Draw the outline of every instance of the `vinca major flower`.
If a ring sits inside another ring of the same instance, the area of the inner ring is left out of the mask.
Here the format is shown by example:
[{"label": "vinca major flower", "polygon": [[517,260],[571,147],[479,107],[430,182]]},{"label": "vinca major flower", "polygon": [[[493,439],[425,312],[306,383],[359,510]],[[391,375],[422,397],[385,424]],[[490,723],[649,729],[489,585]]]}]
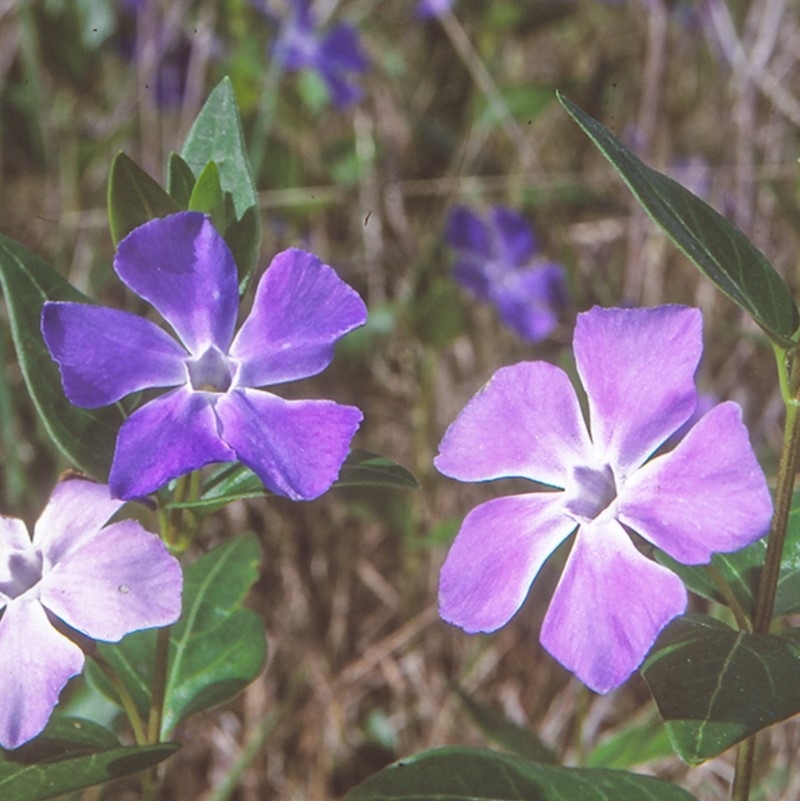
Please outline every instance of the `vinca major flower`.
[{"label": "vinca major flower", "polygon": [[477,299],[495,306],[505,324],[523,339],[535,342],[548,337],[557,326],[559,316],[567,304],[566,282],[561,264],[546,261],[539,256],[533,231],[521,215],[512,209],[500,206],[492,208],[485,220],[464,206],[455,206],[450,213],[446,224],[445,239],[455,254],[453,272],[455,279]]},{"label": "vinca major flower", "polygon": [[178,561],[169,554],[161,540],[132,519],[106,524],[124,502],[112,499],[107,486],[72,478],[57,485],[35,526],[32,541],[22,520],[0,516],[0,607],[3,611],[0,626],[0,747],[15,749],[42,732],[67,681],[82,671],[85,654],[75,642],[75,631],[91,639],[116,642],[130,632],[175,623],[181,612],[182,573]]},{"label": "vinca major flower", "polygon": [[253,470],[269,490],[296,500],[309,500],[325,492],[337,477],[363,415],[359,409],[325,400],[287,400],[259,388],[317,375],[332,362],[335,341],[366,321],[366,307],[357,293],[314,255],[292,248],[277,255],[258,283],[251,311],[234,337],[238,308],[238,273],[228,246],[207,217],[197,212],[182,212],[141,225],[120,242],[113,266],[123,283],[155,307],[177,335],[177,340],[151,321],[123,311],[70,302],[47,302],[42,313],[42,333],[52,356],[59,365],[66,397],[75,405],[92,408],[110,404],[134,392],[152,388],[174,388],[143,404],[127,418],[119,430],[109,481],[114,496],[128,499],[147,495],[174,478],[214,462],[239,461]]},{"label": "vinca major flower", "polygon": [[445,433],[435,464],[442,473],[467,482],[513,477],[539,482],[535,491],[491,500],[474,508],[465,518],[440,574],[439,601],[442,618],[470,632],[492,632],[507,623],[520,607],[545,560],[572,534],[577,532],[539,635],[545,649],[593,690],[604,693],[620,685],[640,665],[664,625],[686,610],[687,594],[681,579],[646,555],[653,545],[684,565],[708,563],[713,553],[737,550],[762,537],[769,525],[772,508],[766,481],[752,451],[738,404],[723,401],[706,413],[669,452],[660,447],[693,414],[697,401],[694,374],[702,351],[700,311],[675,305],[648,309],[593,309],[578,316],[574,337],[576,367],[588,399],[589,427],[584,420],[577,395],[565,371],[546,362],[523,362],[501,369],[471,400]]}]

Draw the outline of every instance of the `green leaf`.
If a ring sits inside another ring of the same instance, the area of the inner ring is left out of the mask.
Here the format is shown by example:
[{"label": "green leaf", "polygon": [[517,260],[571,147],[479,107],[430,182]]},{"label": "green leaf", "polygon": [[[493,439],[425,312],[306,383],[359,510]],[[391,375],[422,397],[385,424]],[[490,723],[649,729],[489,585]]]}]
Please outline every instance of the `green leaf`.
[{"label": "green leaf", "polygon": [[[202,497],[197,500],[166,504],[168,508],[190,508],[208,514],[236,500],[253,499],[273,495],[265,487],[256,474],[242,465],[237,463],[223,465],[213,469],[204,484]],[[413,475],[405,468],[389,459],[365,450],[353,449],[348,456],[333,487],[379,486],[396,489],[418,489],[419,485]]]},{"label": "green leaf", "polygon": [[626,724],[624,728],[613,731],[602,739],[589,755],[586,763],[588,767],[599,767],[624,769],[672,756],[673,750],[668,731],[652,707],[647,706],[648,719],[641,723],[635,722]]},{"label": "green leaf", "polygon": [[160,185],[132,160],[120,151],[112,162],[108,186],[108,210],[111,235],[115,246],[132,230],[154,218],[163,217],[180,211],[180,207]]},{"label": "green leaf", "polygon": [[176,752],[179,746],[170,743],[145,747],[121,746],[112,733],[89,721],[54,715],[44,732],[34,740],[13,751],[0,751],[0,797],[5,801],[38,801],[118,779],[153,767]]},{"label": "green leaf", "polygon": [[263,621],[252,611],[240,608],[249,590],[258,577],[260,551],[257,539],[252,535],[231,540],[214,549],[189,566],[185,572],[183,613],[179,623],[173,627],[170,648],[170,659],[162,724],[162,738],[166,738],[176,725],[192,713],[214,706],[235,696],[260,673],[266,656],[266,644]]},{"label": "green leaf", "polygon": [[228,239],[228,232],[223,232],[237,260],[241,284],[245,286],[254,271],[259,242],[259,219],[257,209],[257,195],[252,177],[237,104],[230,79],[226,77],[212,91],[189,132],[181,152],[181,157],[190,168],[195,177],[199,177],[210,161],[218,166],[221,189],[232,196],[236,219],[240,223],[247,219],[246,224],[236,229],[234,238],[236,247]]},{"label": "green leaf", "polygon": [[648,167],[610,133],[606,128],[559,93],[558,97],[563,106],[614,167],[647,212],[689,259],[726,295],[749,314],[773,340],[785,347],[792,345],[800,316],[789,289],[781,277],[763,255],[741,231],[715,210],[672,179]]},{"label": "green leaf", "polygon": [[[251,585],[257,580],[260,551],[254,535],[233,539],[213,549],[186,568],[184,575],[183,607],[182,616],[170,631],[170,650],[161,737],[167,739],[176,725],[193,713],[209,708],[232,698],[257,676],[263,665],[266,653],[266,644],[263,621],[253,611],[241,608]],[[99,653],[114,670],[129,691],[140,714],[145,718],[150,706],[157,631],[149,630],[128,635],[118,644],[98,643]],[[90,662],[86,673],[93,686],[113,701],[118,701],[114,690],[96,666]]]},{"label": "green leaf", "polygon": [[225,212],[223,195],[220,183],[219,172],[215,162],[211,161],[206,164],[193,187],[189,200],[188,209],[192,211],[198,211],[209,215],[218,231],[225,231]]},{"label": "green leaf", "polygon": [[167,191],[181,209],[188,209],[189,202],[196,179],[189,165],[175,152],[171,152],[168,159],[167,180]]},{"label": "green leaf", "polygon": [[792,630],[775,635],[737,632],[709,617],[691,615],[677,619],[666,628],[641,670],[668,729],[675,751],[688,764],[698,764],[717,755],[754,733],[800,712],[800,683],[796,680],[800,669],[800,631]]},{"label": "green leaf", "polygon": [[695,797],[682,789],[657,779],[620,771],[604,769],[558,767],[529,762],[513,756],[482,749],[465,747],[447,747],[419,753],[389,766],[365,781],[346,796],[346,801],[464,801],[690,801]]},{"label": "green leaf", "polygon": [[51,359],[40,331],[41,310],[46,300],[85,302],[90,301],[38,257],[10,239],[0,236],[0,282],[7,306],[12,336],[23,377],[37,411],[49,435],[68,460],[76,467],[99,480],[107,480],[114,449],[117,432],[124,418],[116,407],[93,410],[75,407],[64,397],[58,367]]},{"label": "green leaf", "polygon": [[478,703],[459,686],[454,685],[454,689],[477,726],[490,741],[525,759],[544,764],[557,764],[558,760],[553,752],[537,737],[529,730],[520,726],[498,711]]}]

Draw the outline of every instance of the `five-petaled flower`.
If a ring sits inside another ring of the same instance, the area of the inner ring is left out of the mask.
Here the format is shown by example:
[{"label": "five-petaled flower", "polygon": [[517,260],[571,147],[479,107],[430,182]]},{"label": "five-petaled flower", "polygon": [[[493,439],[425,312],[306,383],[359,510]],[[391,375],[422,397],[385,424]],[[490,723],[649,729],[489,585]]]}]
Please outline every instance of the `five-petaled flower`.
[{"label": "five-petaled flower", "polygon": [[359,101],[362,96],[362,88],[353,81],[353,75],[365,72],[369,66],[369,61],[362,49],[357,30],[349,23],[338,23],[322,34],[319,30],[312,13],[310,0],[289,0],[289,17],[281,23],[280,33],[274,47],[273,56],[286,71],[312,70],[318,74],[326,86],[332,103],[341,110]]},{"label": "five-petaled flower", "polygon": [[650,559],[636,543],[654,546],[683,564],[707,564],[714,552],[738,550],[764,535],[773,509],[765,478],[756,460],[737,404],[725,401],[707,412],[670,452],[658,449],[691,416],[698,399],[693,377],[702,351],[700,311],[678,305],[647,309],[593,309],[578,316],[574,337],[576,367],[587,395],[591,435],[582,416],[579,399],[564,370],[545,362],[525,362],[500,369],[447,429],[435,462],[442,473],[467,482],[519,476],[555,488],[490,500],[468,513],[441,570],[439,594],[441,616],[469,632],[490,632],[504,625],[519,610],[535,577],[550,554],[577,529],[577,533],[539,636],[544,647],[588,686],[602,694],[618,686],[640,665],[662,628],[687,607],[686,589],[677,575]]},{"label": "five-petaled flower", "polygon": [[314,255],[292,248],[277,255],[259,282],[250,313],[234,336],[238,307],[237,271],[230,249],[207,217],[197,212],[182,212],[141,225],[120,242],[113,266],[124,283],[158,310],[180,341],[149,320],[120,310],[69,302],[46,302],[42,315],[42,331],[51,355],[60,367],[65,396],[75,405],[92,408],[110,404],[132,393],[151,388],[175,388],[141,406],[126,419],[119,431],[109,481],[113,496],[128,499],[148,495],[172,479],[213,462],[240,461],[254,471],[269,490],[296,500],[312,499],[326,491],[337,477],[363,415],[357,408],[325,400],[288,400],[257,388],[289,382],[317,374],[331,364],[336,340],[366,321],[366,307],[357,293]]},{"label": "five-petaled flower", "polygon": [[535,342],[548,337],[558,324],[559,316],[567,304],[566,282],[562,265],[546,261],[540,257],[533,231],[521,215],[512,209],[500,206],[492,208],[485,220],[464,206],[456,206],[451,210],[446,224],[445,239],[455,253],[453,273],[456,280],[479,300],[495,305],[504,323],[522,338]]},{"label": "five-petaled flower", "polygon": [[58,484],[35,527],[32,541],[22,520],[0,516],[0,607],[3,611],[0,627],[0,746],[14,749],[41,733],[67,681],[82,671],[85,654],[74,641],[77,631],[91,639],[116,642],[132,631],[168,625],[178,620],[181,609],[182,574],[178,561],[169,554],[161,540],[132,519],[106,524],[124,502],[112,499],[107,486],[75,478]]}]

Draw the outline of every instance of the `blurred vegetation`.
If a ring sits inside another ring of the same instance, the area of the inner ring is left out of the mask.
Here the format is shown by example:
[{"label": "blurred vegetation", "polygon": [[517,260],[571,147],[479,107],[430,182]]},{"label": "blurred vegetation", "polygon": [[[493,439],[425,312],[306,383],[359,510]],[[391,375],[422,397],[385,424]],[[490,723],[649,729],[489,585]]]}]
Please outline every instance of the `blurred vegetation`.
[{"label": "blurred vegetation", "polygon": [[[269,734],[241,775],[235,799],[334,799],[395,757],[437,744],[486,742],[479,721],[497,713],[534,734],[541,746],[571,764],[640,765],[712,800],[726,797],[730,756],[690,771],[675,762],[653,732],[646,691],[638,678],[609,698],[590,696],[539,648],[536,634],[563,554],[553,557],[514,623],[491,637],[470,637],[438,621],[435,604],[438,566],[464,512],[496,488],[458,485],[434,472],[431,461],[446,425],[497,367],[522,359],[552,359],[569,370],[572,316],[592,305],[693,304],[704,311],[706,348],[699,379],[703,391],[742,403],[754,443],[769,473],[780,442],[782,409],[770,353],[757,329],[700,277],[640,212],[620,182],[554,99],[557,88],[623,138],[650,164],[691,185],[739,226],[792,284],[798,283],[800,80],[797,57],[800,10],[784,0],[686,2],[570,0],[457,0],[451,15],[422,22],[415,18],[413,0],[317,2],[320,17],[353,22],[371,61],[361,104],[342,112],[332,108],[314,74],[282,74],[269,57],[277,28],[248,0],[144,0],[0,0],[0,231],[46,258],[83,291],[120,308],[132,302],[110,270],[113,251],[105,209],[107,170],[120,149],[162,182],[168,153],[178,148],[211,87],[226,73],[233,80],[256,170],[264,234],[260,265],[291,244],[311,249],[360,290],[371,312],[369,325],[343,342],[332,370],[308,383],[317,395],[361,406],[366,418],[355,445],[390,456],[416,473],[423,490],[409,493],[341,490],[311,504],[241,503],[210,521],[205,536],[210,543],[251,530],[259,535],[266,559],[252,604],[265,618],[271,655],[264,675],[232,706],[203,716],[182,734],[183,750],[167,767],[172,799],[209,798],[248,745]],[[534,346],[518,341],[489,309],[473,302],[452,280],[442,233],[447,210],[456,202],[482,209],[500,203],[519,209],[533,225],[543,253],[566,266],[572,298],[570,313],[552,339]],[[49,444],[26,397],[6,325],[0,331],[0,510],[32,519],[64,465]],[[796,797],[800,779],[789,774],[800,730],[794,723],[765,737],[761,763],[777,776],[764,797]],[[103,797],[131,798],[124,784]]]}]

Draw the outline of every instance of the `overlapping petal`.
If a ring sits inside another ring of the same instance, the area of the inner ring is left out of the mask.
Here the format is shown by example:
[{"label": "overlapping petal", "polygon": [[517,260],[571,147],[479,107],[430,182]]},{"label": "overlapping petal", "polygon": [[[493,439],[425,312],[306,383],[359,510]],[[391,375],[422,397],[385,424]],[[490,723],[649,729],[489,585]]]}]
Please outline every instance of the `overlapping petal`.
[{"label": "overlapping petal", "polygon": [[222,439],[234,450],[238,459],[256,473],[269,490],[296,500],[311,500],[328,490],[337,477],[348,452],[350,443],[363,417],[359,409],[323,400],[285,400],[267,392],[237,389],[220,399],[215,409],[221,424]]},{"label": "overlapping petal", "polygon": [[214,462],[233,461],[237,456],[219,437],[213,406],[214,396],[210,393],[196,392],[182,387],[139,407],[120,428],[108,484],[114,496],[127,499],[144,496],[156,490],[172,479]]},{"label": "overlapping petal", "polygon": [[110,525],[54,566],[43,578],[40,587],[40,601],[62,620],[93,639],[116,642],[128,633],[141,629],[169,625],[177,620],[181,611],[182,574],[179,563],[168,552],[162,541],[131,519]]},{"label": "overlapping petal", "polygon": [[147,388],[176,386],[186,380],[183,361],[188,354],[175,340],[152,322],[127,312],[92,305],[67,302],[46,302],[42,312],[41,331],[53,358],[58,362],[65,394],[74,405],[94,408],[112,403],[131,393]]},{"label": "overlapping petal", "polygon": [[693,412],[697,398],[694,376],[702,351],[702,318],[699,310],[680,306],[661,306],[654,308],[630,310],[595,308],[578,316],[574,336],[574,353],[579,374],[588,396],[593,442],[622,476],[641,465]]},{"label": "overlapping petal", "polygon": [[26,597],[15,600],[7,606],[0,622],[0,699],[0,746],[10,749],[16,748],[39,734],[46,724],[62,690],[70,678],[80,673],[84,662],[82,650],[52,627],[40,602]]},{"label": "overlapping petal", "polygon": [[520,336],[531,341],[539,341],[549,336],[558,325],[559,314],[567,306],[567,294],[563,269],[557,263],[545,263],[540,266],[521,269],[510,274],[495,290],[494,299],[501,317],[508,326]]},{"label": "overlapping petal", "polygon": [[19,577],[19,569],[22,565],[25,574],[30,574],[31,555],[33,550],[30,537],[24,523],[18,519],[0,516],[0,566],[0,609],[19,594],[21,581],[27,583],[26,577]]},{"label": "overlapping petal", "polygon": [[526,221],[518,212],[506,207],[499,206],[493,208],[491,212],[492,227],[496,235],[496,247],[500,258],[508,267],[517,268],[525,266],[537,249],[537,245],[533,231]]},{"label": "overlapping petal", "polygon": [[531,584],[549,555],[575,528],[576,524],[562,512],[560,492],[511,496],[491,500],[476,507],[467,515],[442,567],[439,585],[439,609],[441,617],[471,633],[493,631],[505,624],[517,611],[527,596]]},{"label": "overlapping petal", "polygon": [[619,519],[682,564],[709,563],[713,553],[739,550],[767,533],[772,515],[772,503],[767,483],[751,447],[738,405],[728,402],[714,407],[688,433],[674,450],[647,463],[630,478],[618,501]]},{"label": "overlapping petal", "polygon": [[33,544],[41,550],[48,567],[63,559],[97,535],[100,530],[125,502],[112,497],[108,486],[81,479],[70,479],[57,484],[34,527]]},{"label": "overlapping petal", "polygon": [[155,219],[135,229],[119,243],[114,263],[115,270],[126,285],[154,306],[170,325],[187,348],[195,355],[200,355],[211,343],[226,353],[231,342],[238,311],[238,282],[236,266],[229,248],[208,217],[198,212],[181,212],[163,218]]},{"label": "overlapping petal", "polygon": [[685,610],[687,598],[683,583],[676,575],[639,553],[619,523],[610,519],[581,526],[542,625],[539,641],[555,658],[589,687],[599,693],[605,693],[622,684],[640,664],[664,626],[673,618]]},{"label": "overlapping petal", "polygon": [[561,488],[565,487],[571,465],[592,461],[592,450],[576,394],[566,374],[559,368],[544,362],[522,362],[497,371],[490,381],[474,396],[445,433],[435,465],[443,474],[466,481],[479,481],[504,477],[523,477]]},{"label": "overlapping petal", "polygon": [[366,321],[367,310],[359,295],[329,267],[312,254],[298,249],[289,249],[277,255],[259,282],[251,311],[231,345],[230,355],[241,363],[237,377],[237,385],[251,388],[272,385],[314,375],[326,368],[333,359],[335,341]]}]

